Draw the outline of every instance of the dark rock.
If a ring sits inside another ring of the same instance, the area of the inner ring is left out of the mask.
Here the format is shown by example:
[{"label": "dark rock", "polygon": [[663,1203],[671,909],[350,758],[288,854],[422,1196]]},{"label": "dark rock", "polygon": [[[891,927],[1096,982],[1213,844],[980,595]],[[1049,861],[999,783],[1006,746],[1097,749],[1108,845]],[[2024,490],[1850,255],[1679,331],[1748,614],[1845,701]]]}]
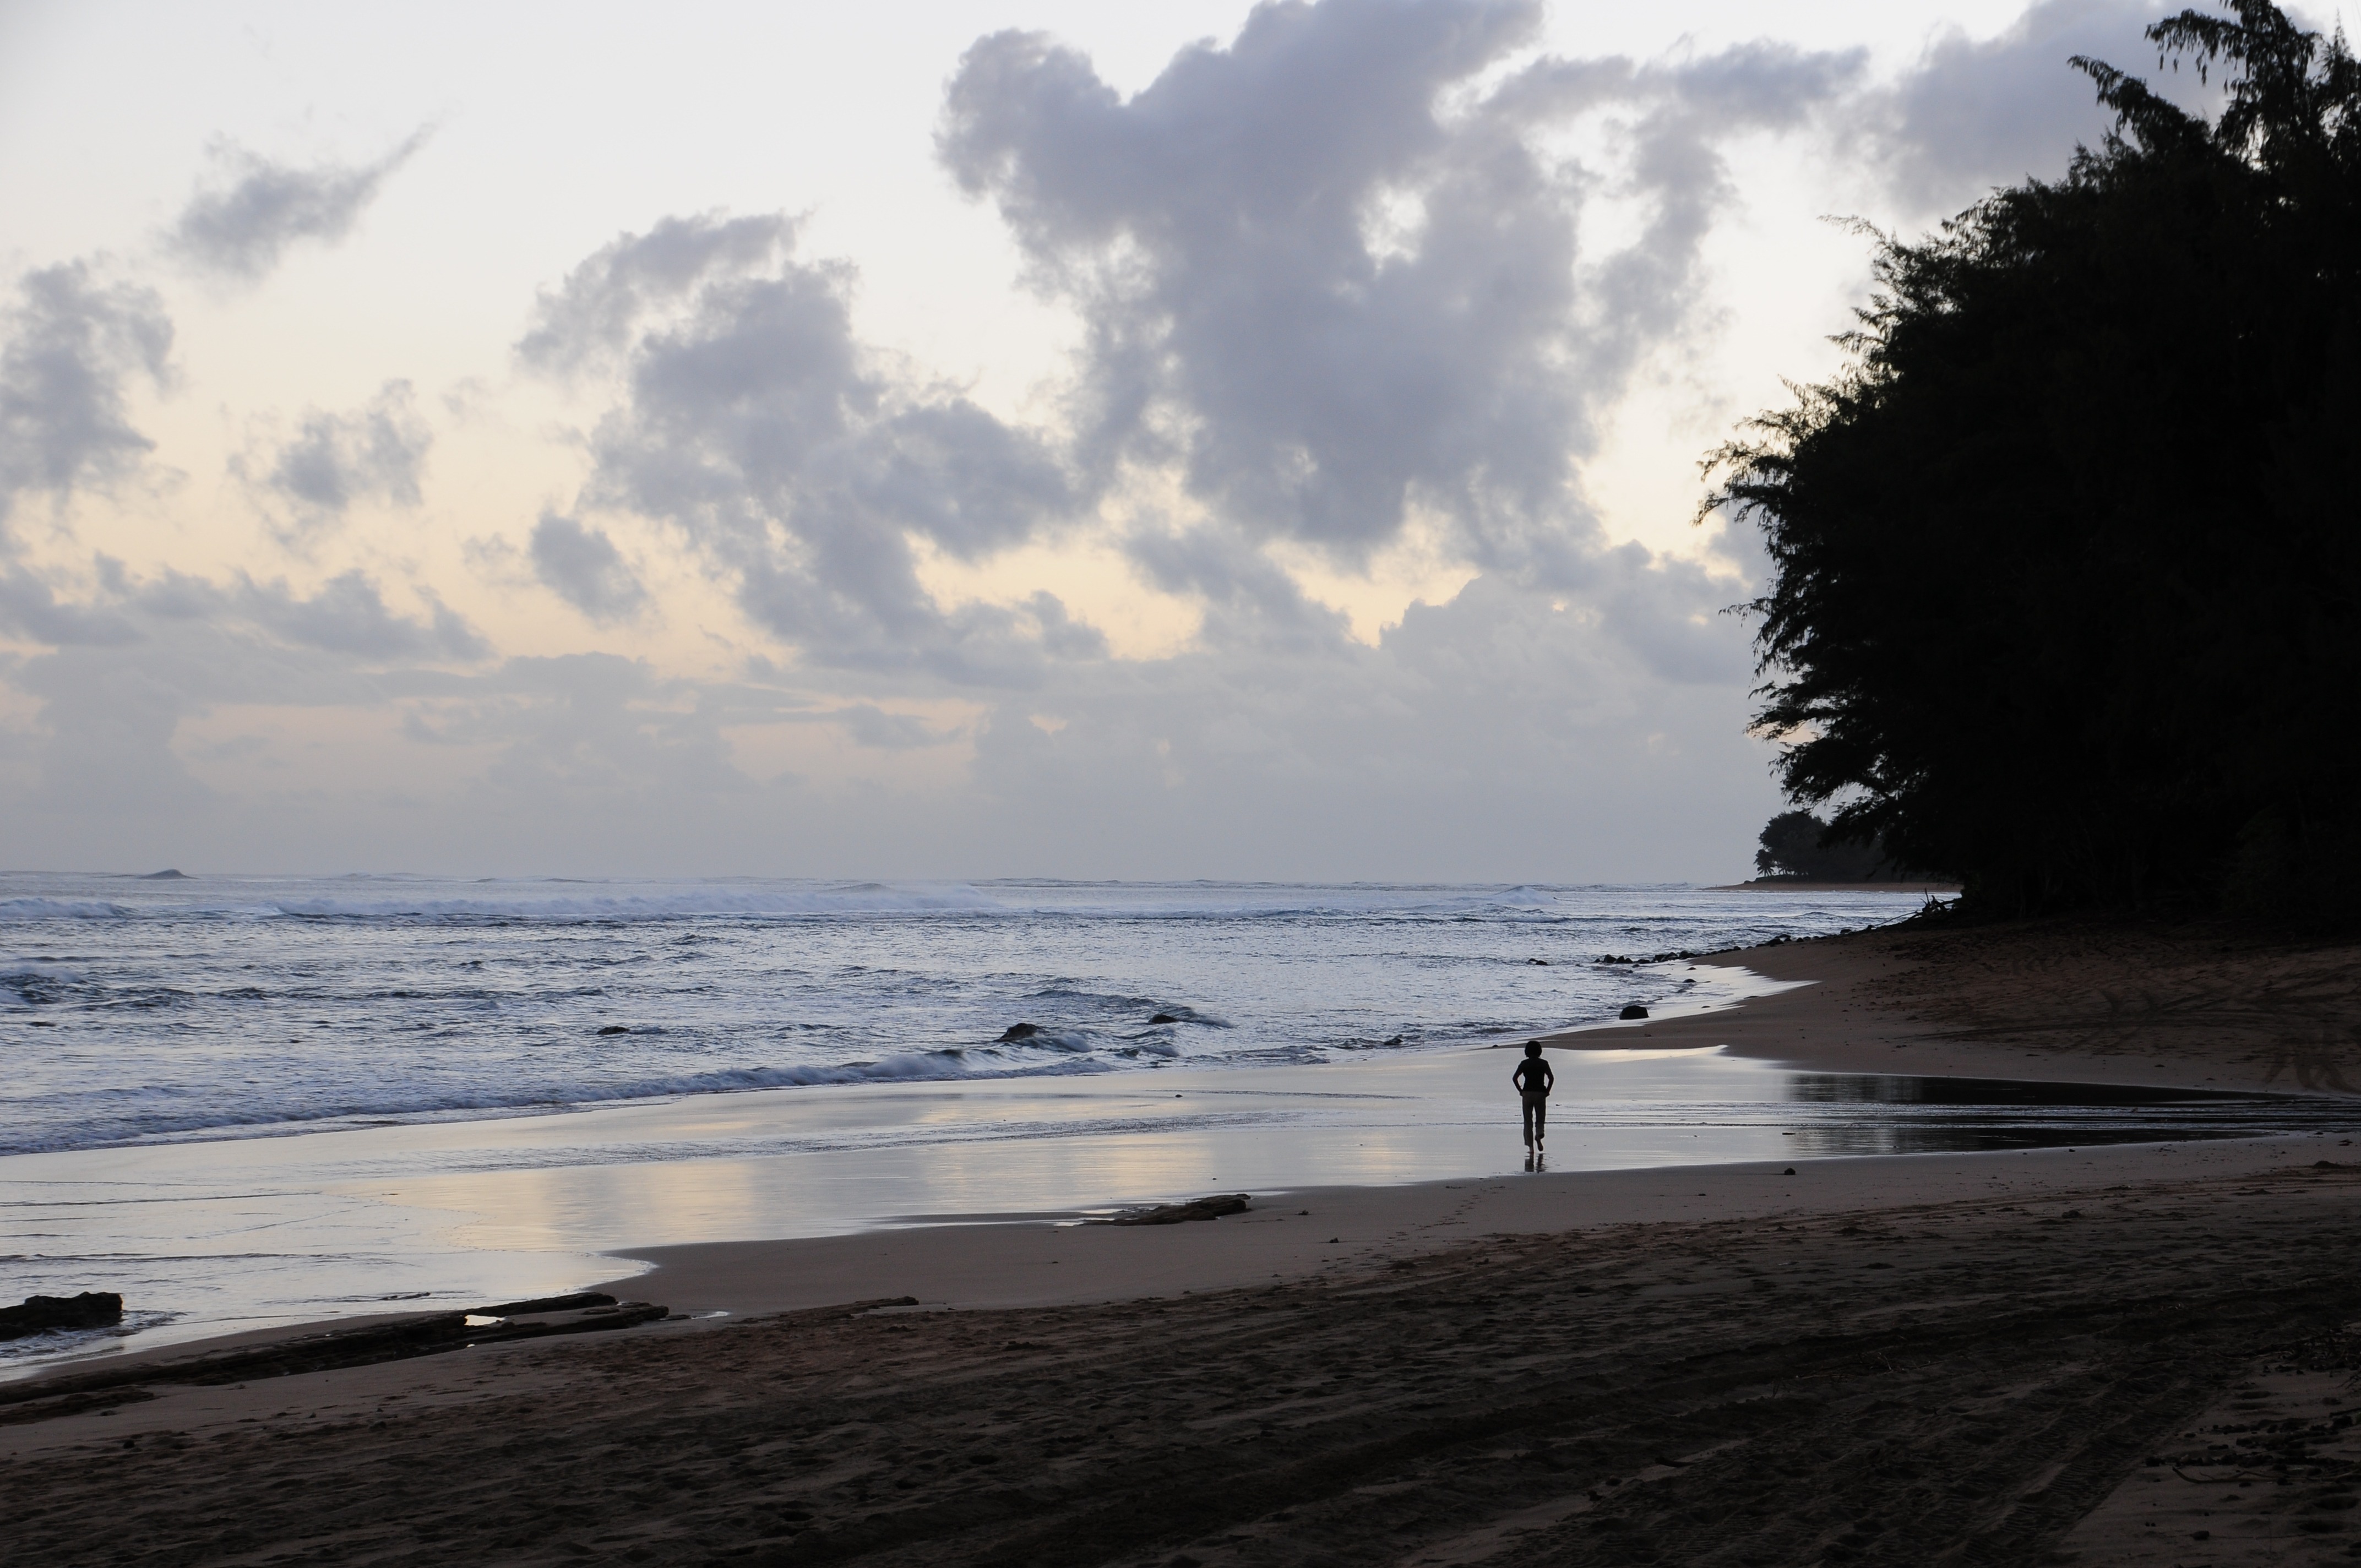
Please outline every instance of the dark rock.
[{"label": "dark rock", "polygon": [[1109,1220],[1097,1223],[1126,1226],[1167,1224],[1196,1221],[1208,1221],[1249,1211],[1249,1197],[1246,1193],[1211,1196],[1181,1204],[1169,1204],[1115,1216]]},{"label": "dark rock", "polygon": [[599,1027],[596,1032],[599,1036],[626,1035],[629,1031],[627,1026],[615,1025]]},{"label": "dark rock", "polygon": [[1649,1009],[1640,1004],[1635,1003],[1627,1005],[1620,1012],[1619,1018],[1622,1020],[1639,1020],[1650,1017]]},{"label": "dark rock", "polygon": [[1404,1036],[1397,1035],[1382,1043],[1388,1047],[1395,1047],[1401,1046],[1404,1042]]},{"label": "dark rock", "polygon": [[1027,1022],[1021,1022],[1008,1027],[999,1038],[1002,1043],[1025,1040],[1033,1037],[1041,1032],[1038,1026]]},{"label": "dark rock", "polygon": [[1788,1167],[1784,1170],[1783,1174],[1786,1176],[1794,1176],[1797,1174],[1795,1168],[1792,1167]]},{"label": "dark rock", "polygon": [[1530,958],[1526,960],[1529,965],[1543,967],[1549,967],[1549,960],[1538,958]]},{"label": "dark rock", "polygon": [[120,1324],[124,1313],[121,1295],[110,1292],[83,1292],[73,1298],[34,1295],[16,1307],[0,1308],[0,1341],[51,1331],[86,1329]]},{"label": "dark rock", "polygon": [[1181,1019],[1170,1013],[1159,1012],[1151,1016],[1148,1022],[1151,1025],[1178,1024]]}]

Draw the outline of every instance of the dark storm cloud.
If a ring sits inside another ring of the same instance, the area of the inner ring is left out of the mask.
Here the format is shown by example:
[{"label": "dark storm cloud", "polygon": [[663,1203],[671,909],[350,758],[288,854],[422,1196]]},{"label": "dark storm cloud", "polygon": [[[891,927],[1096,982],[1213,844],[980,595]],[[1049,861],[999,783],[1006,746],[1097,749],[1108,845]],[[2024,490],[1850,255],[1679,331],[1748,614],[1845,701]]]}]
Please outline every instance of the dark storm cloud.
[{"label": "dark storm cloud", "polygon": [[299,168],[274,162],[225,143],[214,153],[226,181],[197,192],[170,232],[170,247],[200,269],[248,283],[268,275],[292,244],[308,238],[334,244],[348,235],[390,175],[417,151],[426,137],[422,130],[372,163],[357,166],[325,164]]},{"label": "dark storm cloud", "polygon": [[2141,35],[2163,10],[2149,0],[2042,0],[2000,35],[1979,42],[1952,30],[1936,39],[1902,80],[1861,105],[1870,155],[1883,165],[1892,193],[1911,214],[1958,210],[1992,189],[2031,176],[2051,180],[2063,173],[2075,145],[2096,143],[2113,122],[2096,101],[2091,81],[2068,63],[2076,54],[2095,57],[2147,76],[2169,95],[2198,101],[2204,90],[2188,72],[2178,78],[2141,71],[2154,61],[2155,47]]},{"label": "dark storm cloud", "polygon": [[262,478],[263,487],[292,509],[301,527],[320,527],[340,521],[354,503],[373,500],[411,508],[421,504],[420,477],[434,436],[431,429],[416,411],[411,382],[389,381],[370,402],[346,414],[314,411],[305,416],[294,439],[278,449]]},{"label": "dark storm cloud", "polygon": [[566,376],[604,367],[620,377],[625,399],[598,427],[588,504],[629,510],[673,525],[729,581],[751,618],[818,663],[871,670],[920,670],[951,681],[1025,684],[1074,639],[1047,639],[1038,615],[977,606],[946,612],[919,582],[917,541],[962,561],[986,557],[1073,513],[1078,500],[1056,455],[1036,436],[1006,425],[952,389],[913,383],[883,366],[854,339],[849,315],[850,268],[796,260],[790,220],[676,218],[605,247],[544,298],[517,351],[527,366]]},{"label": "dark storm cloud", "polygon": [[17,299],[0,324],[6,336],[0,349],[0,551],[7,545],[6,524],[19,497],[38,492],[61,499],[75,490],[123,477],[143,461],[154,444],[131,424],[126,407],[130,385],[141,378],[159,385],[166,380],[174,329],[157,295],[147,288],[103,280],[88,262],[75,261],[26,272],[18,280]]},{"label": "dark storm cloud", "polygon": [[[1656,68],[1614,60],[1532,61],[1479,92],[1479,73],[1503,66],[1535,35],[1541,11],[1523,0],[1328,0],[1258,6],[1232,45],[1184,50],[1147,90],[1125,100],[1079,55],[1038,34],[995,34],[972,46],[950,88],[938,150],[964,190],[994,201],[1048,289],[1079,307],[1088,327],[1081,453],[1093,473],[1179,463],[1189,488],[1227,527],[1311,543],[1350,563],[1395,537],[1416,505],[1449,519],[1466,559],[1558,579],[1573,575],[1590,536],[1576,467],[1639,356],[1685,326],[1697,294],[1698,243],[1730,194],[1720,140],[1797,123],[1852,81],[1861,60],[1757,45]],[[1646,211],[1639,238],[1620,251],[1595,256],[1581,242],[1584,194],[1608,179],[1544,152],[1543,134],[1592,113],[1616,119],[1631,155],[1613,189]]]},{"label": "dark storm cloud", "polygon": [[593,620],[607,623],[631,620],[644,608],[648,598],[644,588],[605,532],[554,513],[544,513],[532,533],[529,551],[538,580]]}]

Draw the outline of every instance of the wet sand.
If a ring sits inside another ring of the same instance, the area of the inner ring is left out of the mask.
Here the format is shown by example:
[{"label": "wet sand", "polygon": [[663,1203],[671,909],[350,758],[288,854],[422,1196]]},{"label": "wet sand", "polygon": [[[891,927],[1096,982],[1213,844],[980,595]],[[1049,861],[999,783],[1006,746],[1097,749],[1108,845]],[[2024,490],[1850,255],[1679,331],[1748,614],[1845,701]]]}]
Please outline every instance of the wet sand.
[{"label": "wet sand", "polygon": [[[661,1264],[630,1290],[715,1318],[214,1388],[151,1385],[106,1413],[0,1408],[0,1533],[35,1562],[482,1562],[1271,1563],[2351,1562],[2361,1450],[2342,1413],[2361,1402],[2350,1325],[2361,1318],[2361,1162],[2346,1135],[2220,1144],[1719,1167],[1305,1191],[1224,1221],[1151,1229],[971,1226],[632,1253]],[[1935,1071],[2329,1091],[2356,1077],[2351,949],[2198,947],[2054,930],[2048,937],[1882,935],[1758,951],[1752,967],[1822,983],[1715,1016],[1639,1027],[1652,1046],[1704,1030],[1747,1052],[1832,1069]]]},{"label": "wet sand", "polygon": [[1725,1045],[1736,1053],[1824,1071],[1897,1072],[2347,1095],[2361,1088],[2361,942],[2278,940],[2202,923],[2136,925],[2078,918],[1954,929],[1921,925],[1752,948],[1699,960],[1740,966],[1777,981],[1812,983],[1707,1017],[1598,1026],[1550,1037],[1553,1045]]}]

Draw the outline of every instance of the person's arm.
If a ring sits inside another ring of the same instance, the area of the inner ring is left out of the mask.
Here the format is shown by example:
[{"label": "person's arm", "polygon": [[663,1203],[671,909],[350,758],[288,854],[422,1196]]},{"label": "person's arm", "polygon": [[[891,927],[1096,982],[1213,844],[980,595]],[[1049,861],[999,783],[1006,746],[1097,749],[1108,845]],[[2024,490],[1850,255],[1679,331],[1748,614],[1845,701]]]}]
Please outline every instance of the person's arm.
[{"label": "person's arm", "polygon": [[1539,1064],[1542,1070],[1542,1091],[1545,1095],[1554,1090],[1554,1070],[1545,1060]]}]

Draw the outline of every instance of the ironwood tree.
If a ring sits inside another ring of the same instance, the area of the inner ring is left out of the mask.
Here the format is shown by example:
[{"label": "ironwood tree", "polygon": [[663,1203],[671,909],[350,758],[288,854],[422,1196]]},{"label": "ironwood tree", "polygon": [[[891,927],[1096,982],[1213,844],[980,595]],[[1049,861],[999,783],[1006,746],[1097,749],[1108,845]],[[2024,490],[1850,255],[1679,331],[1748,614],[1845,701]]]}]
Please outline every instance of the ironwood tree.
[{"label": "ironwood tree", "polygon": [[1773,817],[1761,833],[1754,863],[1758,876],[1838,883],[1905,880],[1906,873],[1890,861],[1881,842],[1830,839],[1828,823],[1810,811],[1792,810]]},{"label": "ironwood tree", "polygon": [[1874,288],[1837,377],[1755,420],[1708,461],[1718,487],[1708,502],[1761,525],[1776,574],[1756,602],[1760,730],[1781,740],[1780,781],[1798,804],[1836,804],[1830,836],[1879,840],[1896,861],[1963,882],[1970,908],[2000,915],[2077,906],[2225,905],[2312,917],[2342,908],[2361,860],[2361,516],[2353,475],[2361,449],[2361,72],[2344,40],[2301,31],[2268,0],[2232,0],[2224,16],[2186,11],[2147,29],[2159,60],[2220,84],[2218,114],[2191,115],[2114,67],[2077,58],[2117,122],[2099,148],[2078,149],[2064,178],[2003,188],[1916,243],[1877,236]]}]

